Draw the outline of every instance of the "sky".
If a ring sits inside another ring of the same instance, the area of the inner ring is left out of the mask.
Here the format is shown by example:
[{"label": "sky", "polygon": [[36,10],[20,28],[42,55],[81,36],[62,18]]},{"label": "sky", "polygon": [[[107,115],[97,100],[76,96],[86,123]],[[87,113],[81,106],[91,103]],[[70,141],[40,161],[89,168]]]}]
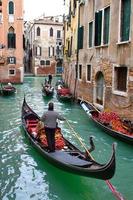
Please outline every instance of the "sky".
[{"label": "sky", "polygon": [[37,1],[33,0],[24,0],[24,20],[28,20],[28,21],[36,18],[44,14],[46,15],[44,16],[50,16],[63,15],[64,11],[64,4],[63,6],[64,0],[35,0]]}]

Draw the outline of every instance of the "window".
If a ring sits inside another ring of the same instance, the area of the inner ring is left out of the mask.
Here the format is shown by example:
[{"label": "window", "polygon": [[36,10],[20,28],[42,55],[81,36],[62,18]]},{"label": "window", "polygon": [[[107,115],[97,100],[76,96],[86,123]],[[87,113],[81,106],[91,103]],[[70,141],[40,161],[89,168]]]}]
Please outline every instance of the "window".
[{"label": "window", "polygon": [[55,50],[53,46],[53,57],[54,55]]},{"label": "window", "polygon": [[37,36],[40,36],[40,27],[37,27]]},{"label": "window", "polygon": [[59,30],[57,30],[57,38],[61,38],[61,31]]},{"label": "window", "polygon": [[78,33],[78,49],[83,49],[83,39],[84,31],[84,27],[82,25],[80,28],[79,26]]},{"label": "window", "polygon": [[14,3],[11,1],[9,1],[9,14],[14,14]]},{"label": "window", "polygon": [[46,60],[46,65],[50,65],[50,60]]},{"label": "window", "polygon": [[130,23],[131,7],[131,0],[121,0],[121,16],[120,20],[121,18],[120,29],[120,40],[121,42],[126,41],[130,40],[129,39],[130,29]]},{"label": "window", "polygon": [[50,37],[53,37],[53,28],[51,26],[50,31]]},{"label": "window", "polygon": [[16,48],[16,34],[14,32],[14,28],[12,27],[9,28],[8,37],[8,48]]},{"label": "window", "polygon": [[102,27],[102,11],[99,11],[95,13],[95,46],[97,46],[101,45],[101,41]]},{"label": "window", "polygon": [[89,47],[92,47],[93,39],[93,22],[90,22],[89,25]]},{"label": "window", "polygon": [[87,73],[86,76],[87,74],[86,78],[87,76],[87,81],[91,81],[91,65],[87,65]]},{"label": "window", "polygon": [[54,56],[54,47],[50,46],[49,48],[48,46],[48,56],[50,57]]},{"label": "window", "polygon": [[36,56],[41,56],[41,47],[37,46],[39,47],[36,47]]},{"label": "window", "polygon": [[9,76],[15,76],[15,71],[16,73],[15,69],[9,69]]},{"label": "window", "polygon": [[96,12],[95,15],[95,42],[94,40],[95,46],[98,46],[108,44],[109,40],[109,29],[110,23],[109,25],[110,19],[110,7],[107,7],[102,10]]},{"label": "window", "polygon": [[7,60],[8,64],[16,64],[16,57],[8,57]]},{"label": "window", "polygon": [[45,60],[41,60],[40,63],[40,65],[45,65]]},{"label": "window", "polygon": [[75,68],[75,79],[79,78],[78,77],[78,68],[76,63]]},{"label": "window", "polygon": [[127,88],[127,67],[125,66],[121,66],[123,67],[115,67],[114,70],[114,89],[122,92],[126,92]]},{"label": "window", "polygon": [[109,29],[110,15],[110,7],[108,7],[104,9],[104,18],[103,33],[103,42],[104,46],[106,44],[108,44],[109,40]]},{"label": "window", "polygon": [[0,23],[2,23],[2,13],[0,11]]},{"label": "window", "polygon": [[82,79],[82,65],[79,65],[79,79]]}]

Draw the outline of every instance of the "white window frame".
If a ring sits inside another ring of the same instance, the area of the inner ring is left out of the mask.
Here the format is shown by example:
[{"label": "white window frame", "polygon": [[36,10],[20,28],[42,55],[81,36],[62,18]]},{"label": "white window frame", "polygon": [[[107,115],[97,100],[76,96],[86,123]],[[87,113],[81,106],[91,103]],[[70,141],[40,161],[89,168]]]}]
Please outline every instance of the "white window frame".
[{"label": "white window frame", "polygon": [[[88,36],[87,39],[88,37],[87,47],[88,49],[92,49],[94,46],[94,20],[90,21],[88,23]],[[89,24],[92,23],[92,47],[89,47]]]},{"label": "white window frame", "polygon": [[[129,40],[125,41],[121,41],[120,32],[121,34],[121,10],[122,0],[120,0],[119,3],[119,20],[118,33],[118,43],[116,44],[120,44],[129,43],[131,40],[131,32],[132,26],[131,21],[132,23],[131,16],[130,14],[130,27]],[[131,4],[131,13],[132,11],[132,2]]]},{"label": "white window frame", "polygon": [[[117,64],[113,64],[113,68],[112,81],[112,93],[120,96],[124,96],[127,97],[128,93],[128,88],[127,86],[127,91],[126,92],[120,91],[115,89],[115,77],[116,79],[115,70],[116,67],[121,67],[121,66]],[[127,83],[126,83],[128,86],[128,78],[129,74],[128,76],[129,72],[128,67],[127,69]]]},{"label": "white window frame", "polygon": [[[97,11],[102,11],[102,31],[101,31],[101,44],[99,46],[95,46],[96,48],[101,46],[108,46],[110,44],[110,24],[111,24],[111,9],[110,9],[110,21],[109,21],[109,40],[108,40],[108,43],[106,44],[103,43],[103,37],[104,35],[103,35],[103,32],[104,32],[104,13],[105,13],[105,9],[109,7],[110,8],[111,8],[110,5],[107,6]],[[94,35],[95,32],[95,30],[93,29],[94,32],[93,35]],[[94,41],[93,41],[93,45],[94,45]],[[94,26],[94,25],[93,25]],[[94,37],[93,37],[94,38]],[[94,40],[94,39],[93,40]]]},{"label": "white window frame", "polygon": [[1,12],[0,15],[0,24],[3,23],[3,16]]},{"label": "white window frame", "polygon": [[[14,22],[15,8],[15,4],[13,0],[9,0],[7,6],[8,6],[7,11],[8,9],[8,19],[10,23],[13,23]],[[13,2],[14,6],[14,13],[13,14],[9,14],[9,2]]]},{"label": "white window frame", "polygon": [[[14,69],[11,68],[9,69],[8,70],[8,76],[15,76],[16,74],[16,69],[12,68]],[[10,74],[10,70],[14,70],[14,74]]]}]

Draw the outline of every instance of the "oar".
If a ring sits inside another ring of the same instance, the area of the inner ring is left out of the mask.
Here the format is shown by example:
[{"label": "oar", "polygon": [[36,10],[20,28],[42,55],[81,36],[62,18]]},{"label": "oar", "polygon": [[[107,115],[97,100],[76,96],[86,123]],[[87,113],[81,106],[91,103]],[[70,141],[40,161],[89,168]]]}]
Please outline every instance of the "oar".
[{"label": "oar", "polygon": [[[85,145],[82,141],[81,138],[80,138],[78,133],[76,132],[75,131],[67,119],[66,121],[70,129],[72,130],[73,134],[79,141],[86,151],[92,160],[94,160],[94,159]],[[105,181],[109,188],[112,192],[116,198],[118,200],[124,200],[124,199],[121,194],[122,193],[119,193],[116,189],[111,183],[109,180],[105,180]]]}]

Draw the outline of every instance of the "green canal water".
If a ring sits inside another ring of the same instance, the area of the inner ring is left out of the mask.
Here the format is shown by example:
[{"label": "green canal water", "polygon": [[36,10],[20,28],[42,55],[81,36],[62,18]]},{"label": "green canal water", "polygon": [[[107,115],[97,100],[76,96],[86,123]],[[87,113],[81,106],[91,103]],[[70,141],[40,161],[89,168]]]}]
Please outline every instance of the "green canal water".
[{"label": "green canal water", "polygon": [[[50,100],[43,98],[41,91],[41,84],[45,78],[25,77],[24,84],[16,85],[17,92],[14,96],[6,97],[0,96],[0,171],[0,199],[3,200],[66,200],[102,200],[106,199],[111,200],[115,199],[115,198],[108,187],[105,181],[88,178],[75,175],[62,171],[49,164],[31,145],[28,139],[27,139],[21,126],[21,107],[24,95],[25,94],[28,104],[41,116],[44,110],[47,110],[47,105]],[[67,118],[76,132],[82,137],[82,141],[89,147],[89,136],[93,135],[96,148],[92,153],[92,156],[99,162],[104,163],[109,160],[112,150],[112,143],[117,142],[116,157],[116,172],[114,176],[110,181],[126,200],[133,200],[133,150],[132,146],[117,140],[106,134],[93,124],[80,106],[75,103],[63,103],[58,101],[55,94],[51,100],[55,103],[55,108]],[[61,127],[64,135],[82,150],[83,149],[77,139],[72,135],[71,131],[65,122],[59,123]],[[57,78],[54,78],[53,82],[56,82]]]}]

